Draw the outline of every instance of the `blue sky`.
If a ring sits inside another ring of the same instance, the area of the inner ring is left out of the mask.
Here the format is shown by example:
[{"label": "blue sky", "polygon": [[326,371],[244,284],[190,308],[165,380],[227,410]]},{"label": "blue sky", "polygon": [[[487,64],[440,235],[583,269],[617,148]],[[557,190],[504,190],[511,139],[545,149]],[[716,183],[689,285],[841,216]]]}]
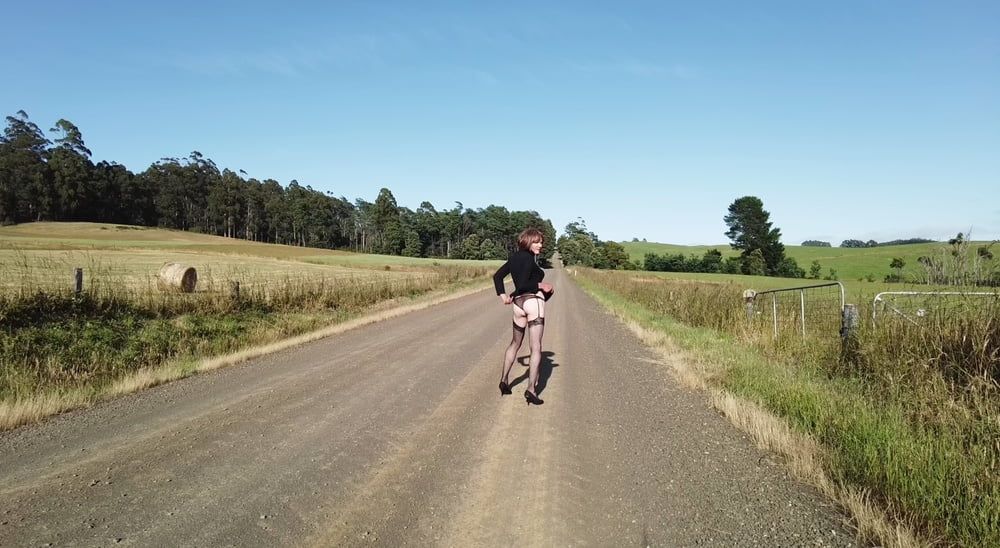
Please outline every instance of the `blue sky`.
[{"label": "blue sky", "polygon": [[22,109],[44,130],[63,117],[79,126],[95,160],[114,160],[139,173],[157,159],[198,150],[221,166],[286,183],[292,180],[341,196],[373,200],[381,187],[390,187],[400,204],[414,208],[426,199],[442,210],[459,201],[471,209],[493,204],[540,211],[560,229],[579,217],[604,240],[642,239],[681,244],[723,244],[725,208],[740,195],[759,196],[788,245],[807,240],[945,238],[971,228],[974,239],[1000,239],[1000,3],[994,1],[694,2],[274,2],[94,2],[12,3],[4,7],[5,54],[0,58],[0,103],[6,116]]}]

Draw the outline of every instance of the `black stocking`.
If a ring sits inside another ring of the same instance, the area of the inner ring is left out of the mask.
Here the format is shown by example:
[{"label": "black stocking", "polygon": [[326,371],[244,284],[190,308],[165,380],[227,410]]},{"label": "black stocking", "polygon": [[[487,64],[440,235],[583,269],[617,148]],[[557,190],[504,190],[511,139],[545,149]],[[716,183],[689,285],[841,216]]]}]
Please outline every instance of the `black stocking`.
[{"label": "black stocking", "polygon": [[504,361],[502,365],[502,374],[501,381],[507,383],[510,371],[515,360],[520,347],[524,338],[525,328],[517,326],[517,324],[513,324],[513,332],[512,339],[504,355]]},{"label": "black stocking", "polygon": [[532,393],[536,393],[537,386],[539,375],[542,347],[542,339],[544,331],[544,318],[540,318],[529,323],[528,326],[530,353],[529,364],[529,389]]}]

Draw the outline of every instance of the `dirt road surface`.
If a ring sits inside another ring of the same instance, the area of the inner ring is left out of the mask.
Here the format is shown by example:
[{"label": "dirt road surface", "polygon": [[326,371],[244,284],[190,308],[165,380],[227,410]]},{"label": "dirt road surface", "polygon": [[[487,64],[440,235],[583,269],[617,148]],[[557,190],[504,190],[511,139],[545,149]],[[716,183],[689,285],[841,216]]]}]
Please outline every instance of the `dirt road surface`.
[{"label": "dirt road surface", "polygon": [[[501,356],[510,336],[510,308],[502,306],[490,290],[225,369],[142,392],[0,436],[0,546],[272,546],[276,545],[359,546],[849,546],[857,543],[842,514],[816,492],[793,481],[776,459],[761,451],[710,408],[704,395],[680,387],[650,351],[558,270],[548,271],[558,293],[548,305],[540,407],[524,404],[525,379],[503,398],[497,388]],[[517,363],[515,376],[528,370]]]}]

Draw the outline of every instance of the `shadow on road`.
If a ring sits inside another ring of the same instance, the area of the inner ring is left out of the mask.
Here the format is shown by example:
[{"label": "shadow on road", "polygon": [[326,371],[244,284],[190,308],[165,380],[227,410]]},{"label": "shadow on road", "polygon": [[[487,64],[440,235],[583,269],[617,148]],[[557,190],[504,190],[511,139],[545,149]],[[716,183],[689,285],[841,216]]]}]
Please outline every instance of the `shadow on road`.
[{"label": "shadow on road", "polygon": [[[539,367],[539,376],[536,394],[540,395],[544,391],[550,377],[554,368],[560,365],[553,360],[554,352],[543,350]],[[523,373],[512,381],[510,385],[512,389],[522,382],[527,380],[530,372],[526,369]],[[529,365],[529,356],[522,356],[517,359],[519,364],[526,367]]]}]

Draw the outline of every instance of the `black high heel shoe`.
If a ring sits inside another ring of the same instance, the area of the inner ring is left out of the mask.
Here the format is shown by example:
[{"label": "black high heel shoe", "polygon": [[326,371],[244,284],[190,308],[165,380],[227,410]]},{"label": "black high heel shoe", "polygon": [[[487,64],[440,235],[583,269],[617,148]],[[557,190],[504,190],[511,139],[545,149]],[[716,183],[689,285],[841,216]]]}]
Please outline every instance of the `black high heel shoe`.
[{"label": "black high heel shoe", "polygon": [[524,396],[528,405],[534,404],[539,406],[545,402],[539,398],[534,394],[525,389]]},{"label": "black high heel shoe", "polygon": [[499,388],[501,395],[508,395],[512,394],[512,391],[508,383],[501,381],[499,384]]}]

